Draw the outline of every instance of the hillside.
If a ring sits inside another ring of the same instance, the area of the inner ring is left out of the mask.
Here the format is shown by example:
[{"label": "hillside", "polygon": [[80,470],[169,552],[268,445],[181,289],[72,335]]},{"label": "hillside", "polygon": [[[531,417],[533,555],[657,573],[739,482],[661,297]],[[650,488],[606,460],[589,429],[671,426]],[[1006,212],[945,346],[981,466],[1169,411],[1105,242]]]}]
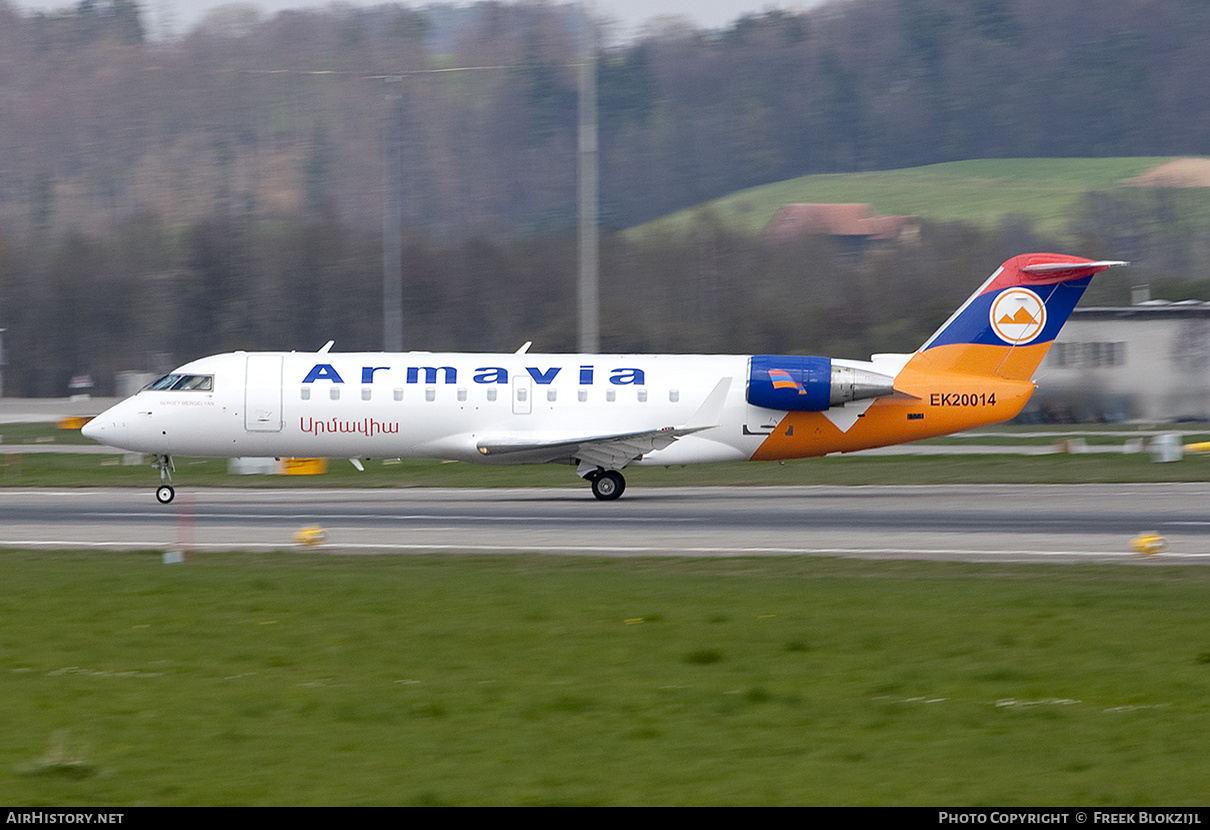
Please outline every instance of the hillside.
[{"label": "hillside", "polygon": [[[403,193],[403,223],[413,233],[441,238],[564,232],[574,224],[581,15],[573,4],[477,2],[449,17],[447,8],[333,6],[242,20],[217,18],[178,39],[148,40],[138,4],[129,0],[89,0],[54,14],[24,13],[10,0],[0,2],[0,233],[111,233],[132,217],[155,216],[178,226],[220,217],[244,222],[334,219],[359,229],[379,230],[387,193]],[[1192,0],[1144,3],[1133,0],[835,0],[799,13],[772,10],[744,17],[720,31],[657,28],[596,54],[601,218],[607,229],[623,229],[743,188],[805,174],[903,169],[974,158],[1095,158],[1192,155],[1210,148],[1210,111],[1201,90],[1210,71],[1210,5]],[[407,175],[388,184],[384,165],[397,154]]]},{"label": "hillside", "polygon": [[[1088,192],[1131,192],[1125,182],[1171,160],[1164,157],[1130,157],[1126,158],[1010,159],[964,161],[885,171],[805,176],[742,190],[635,227],[627,233],[633,239],[681,233],[704,211],[725,227],[757,234],[783,204],[799,202],[812,203],[854,202],[870,203],[875,213],[886,215],[914,215],[933,222],[966,221],[990,230],[1012,215],[1029,219],[1041,235],[1066,236],[1071,232],[1068,224]],[[1184,192],[1191,208],[1210,216],[1210,187]]]}]

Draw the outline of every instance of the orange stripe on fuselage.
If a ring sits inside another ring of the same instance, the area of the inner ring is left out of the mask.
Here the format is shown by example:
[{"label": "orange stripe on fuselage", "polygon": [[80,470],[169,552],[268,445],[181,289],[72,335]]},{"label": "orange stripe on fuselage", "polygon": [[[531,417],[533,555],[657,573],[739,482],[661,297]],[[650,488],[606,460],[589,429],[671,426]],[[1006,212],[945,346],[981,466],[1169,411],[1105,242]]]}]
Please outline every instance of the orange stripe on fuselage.
[{"label": "orange stripe on fuselage", "polygon": [[997,377],[922,371],[910,363],[895,380],[896,391],[914,398],[898,397],[877,399],[848,431],[842,431],[820,412],[789,412],[752,456],[752,460],[774,460],[809,457],[889,445],[943,435],[1010,419],[1022,409],[1036,387],[1029,380],[1011,380]]}]

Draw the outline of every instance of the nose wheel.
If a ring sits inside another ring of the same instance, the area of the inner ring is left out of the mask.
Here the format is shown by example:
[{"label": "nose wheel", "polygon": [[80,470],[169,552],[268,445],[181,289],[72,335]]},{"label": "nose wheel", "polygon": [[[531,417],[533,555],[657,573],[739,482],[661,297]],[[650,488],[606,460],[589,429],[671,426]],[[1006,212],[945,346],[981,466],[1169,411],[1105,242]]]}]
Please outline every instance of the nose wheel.
[{"label": "nose wheel", "polygon": [[162,504],[167,504],[173,501],[175,495],[175,491],[171,484],[171,472],[174,468],[171,457],[167,455],[158,455],[151,465],[160,472],[161,484],[156,491],[156,500]]},{"label": "nose wheel", "polygon": [[607,470],[598,473],[590,478],[593,495],[599,500],[617,500],[625,490],[625,479],[619,471]]}]

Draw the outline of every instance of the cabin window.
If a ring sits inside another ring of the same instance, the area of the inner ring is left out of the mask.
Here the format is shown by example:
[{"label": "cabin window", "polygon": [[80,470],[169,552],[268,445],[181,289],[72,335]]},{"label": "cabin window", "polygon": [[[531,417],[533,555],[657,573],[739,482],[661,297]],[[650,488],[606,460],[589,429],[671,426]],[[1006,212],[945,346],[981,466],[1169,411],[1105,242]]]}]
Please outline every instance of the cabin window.
[{"label": "cabin window", "polygon": [[340,387],[333,385],[330,390],[330,399],[335,401],[340,399]]},{"label": "cabin window", "polygon": [[638,401],[642,403],[647,401],[647,390],[644,388],[639,388],[637,391],[637,397]]},{"label": "cabin window", "polygon": [[300,398],[305,401],[310,399],[311,393],[311,389],[307,386],[303,386],[300,391]]},{"label": "cabin window", "polygon": [[516,397],[517,401],[522,402],[526,401],[528,396],[528,390],[524,387],[518,387],[516,391]]},{"label": "cabin window", "polygon": [[557,389],[551,388],[547,390],[547,402],[555,402],[557,398]]},{"label": "cabin window", "polygon": [[668,395],[670,403],[675,403],[679,402],[679,389],[670,389]]},{"label": "cabin window", "polygon": [[578,390],[578,402],[586,402],[588,397],[587,389],[582,388]]},{"label": "cabin window", "polygon": [[427,387],[425,390],[425,400],[429,402],[435,401],[435,387]]},{"label": "cabin window", "polygon": [[370,401],[372,397],[372,387],[363,387],[361,393],[362,400]]},{"label": "cabin window", "polygon": [[467,400],[467,392],[465,388],[459,388],[457,391],[457,401],[463,402]]},{"label": "cabin window", "polygon": [[611,388],[606,390],[606,402],[614,402],[616,399],[616,390]]},{"label": "cabin window", "polygon": [[490,402],[497,400],[497,390],[494,388],[488,388],[487,393],[487,400]]},{"label": "cabin window", "polygon": [[164,376],[155,381],[146,388],[151,391],[213,391],[214,375],[189,375],[172,373]]},{"label": "cabin window", "polygon": [[395,401],[403,401],[403,388],[398,387],[393,390],[393,396]]}]

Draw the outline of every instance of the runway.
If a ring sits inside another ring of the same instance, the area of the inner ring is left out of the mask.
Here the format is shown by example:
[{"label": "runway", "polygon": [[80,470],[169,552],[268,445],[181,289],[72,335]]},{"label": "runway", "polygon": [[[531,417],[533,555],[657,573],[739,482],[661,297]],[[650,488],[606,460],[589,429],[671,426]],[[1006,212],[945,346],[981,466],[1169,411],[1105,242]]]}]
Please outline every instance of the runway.
[{"label": "runway", "polygon": [[[810,555],[1015,562],[1035,561],[1210,564],[1210,484],[880,486],[631,488],[619,502],[597,503],[585,489],[179,489],[176,503],[161,507],[149,489],[44,489],[0,490],[0,547],[189,550],[200,551],[301,549],[294,536],[302,527],[321,526],[328,542],[305,550],[338,554],[403,553],[546,554],[620,556],[761,556]],[[1131,550],[1130,540],[1143,531],[1157,531],[1170,542],[1167,552],[1143,558]]]}]

